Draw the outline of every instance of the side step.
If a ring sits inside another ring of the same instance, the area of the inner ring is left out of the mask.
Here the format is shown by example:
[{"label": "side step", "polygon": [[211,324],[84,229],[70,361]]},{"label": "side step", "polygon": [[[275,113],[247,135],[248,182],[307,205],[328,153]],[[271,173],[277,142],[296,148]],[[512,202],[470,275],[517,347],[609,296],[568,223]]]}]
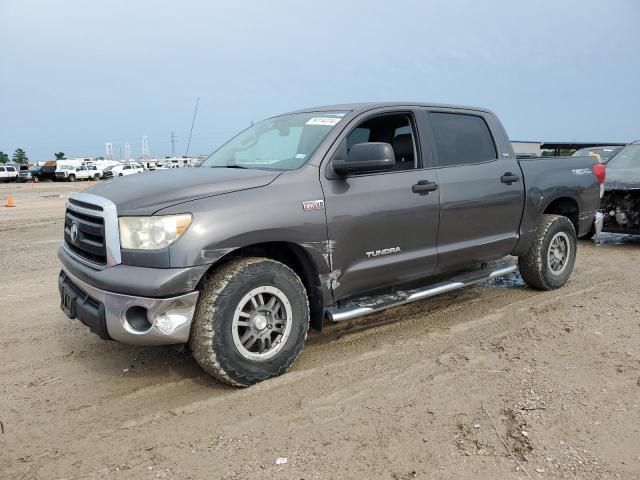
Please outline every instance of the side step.
[{"label": "side step", "polygon": [[355,298],[344,303],[343,307],[329,307],[326,312],[329,320],[336,322],[348,320],[374,313],[390,308],[431,297],[512,273],[518,270],[518,266],[507,260],[502,260],[497,262],[492,262],[486,267],[471,272],[467,271],[451,278],[446,281],[408,290],[399,290],[392,293],[375,296],[368,296]]}]

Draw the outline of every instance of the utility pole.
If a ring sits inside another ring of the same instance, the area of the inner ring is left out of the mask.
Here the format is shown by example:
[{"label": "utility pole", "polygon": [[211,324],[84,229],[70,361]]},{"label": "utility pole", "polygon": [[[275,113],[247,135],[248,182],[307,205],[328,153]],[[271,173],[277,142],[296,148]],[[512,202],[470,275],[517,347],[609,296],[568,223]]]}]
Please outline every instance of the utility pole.
[{"label": "utility pole", "polygon": [[105,143],[105,150],[106,158],[109,160],[113,159],[113,144],[111,143]]},{"label": "utility pole", "polygon": [[148,159],[149,155],[148,138],[147,136],[143,136],[142,139],[142,156],[144,160]]},{"label": "utility pole", "polygon": [[175,143],[176,137],[174,132],[171,132],[171,156],[174,157],[175,157]]}]

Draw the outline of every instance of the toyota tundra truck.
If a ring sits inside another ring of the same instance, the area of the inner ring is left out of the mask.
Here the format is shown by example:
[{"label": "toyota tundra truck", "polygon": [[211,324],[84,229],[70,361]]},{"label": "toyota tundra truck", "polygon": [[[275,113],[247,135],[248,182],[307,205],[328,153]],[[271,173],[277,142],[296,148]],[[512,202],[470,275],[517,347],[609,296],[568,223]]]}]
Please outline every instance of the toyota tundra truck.
[{"label": "toyota tundra truck", "polygon": [[235,386],[246,386],[285,373],[300,353],[309,328],[321,330],[324,323],[344,321],[481,282],[518,271],[529,287],[542,290],[559,289],[568,279],[575,263],[578,236],[585,236],[594,227],[605,171],[592,157],[517,158],[498,118],[487,109],[416,103],[368,103],[311,108],[269,118],[246,129],[211,154],[199,168],[158,171],[108,181],[70,196],[66,207],[63,244],[59,247],[61,308],[69,318],[77,318],[102,339],[141,345],[187,344],[199,365],[215,378]]}]

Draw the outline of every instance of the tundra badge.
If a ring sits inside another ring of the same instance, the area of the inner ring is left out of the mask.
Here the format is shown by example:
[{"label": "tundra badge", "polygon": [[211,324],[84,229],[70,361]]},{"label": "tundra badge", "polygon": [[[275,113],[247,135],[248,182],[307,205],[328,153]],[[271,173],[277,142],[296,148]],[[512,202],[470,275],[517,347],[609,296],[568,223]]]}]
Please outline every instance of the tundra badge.
[{"label": "tundra badge", "polygon": [[371,251],[366,252],[367,257],[374,257],[391,254],[394,253],[400,253],[401,251],[400,247],[390,247],[392,248],[387,248],[379,250]]},{"label": "tundra badge", "polygon": [[324,209],[324,200],[321,199],[319,200],[302,201],[303,209],[304,211],[308,211],[319,210]]}]

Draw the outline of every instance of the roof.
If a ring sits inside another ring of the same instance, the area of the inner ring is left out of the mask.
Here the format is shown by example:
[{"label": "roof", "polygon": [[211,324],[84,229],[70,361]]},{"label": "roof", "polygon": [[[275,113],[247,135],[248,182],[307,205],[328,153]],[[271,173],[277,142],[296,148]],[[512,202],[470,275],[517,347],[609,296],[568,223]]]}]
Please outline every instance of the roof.
[{"label": "roof", "polygon": [[351,103],[328,105],[305,108],[289,112],[286,114],[297,113],[302,113],[326,111],[344,111],[361,112],[377,108],[392,107],[426,107],[445,108],[471,110],[490,113],[492,112],[485,108],[449,104],[414,102],[404,102],[371,102]]}]

